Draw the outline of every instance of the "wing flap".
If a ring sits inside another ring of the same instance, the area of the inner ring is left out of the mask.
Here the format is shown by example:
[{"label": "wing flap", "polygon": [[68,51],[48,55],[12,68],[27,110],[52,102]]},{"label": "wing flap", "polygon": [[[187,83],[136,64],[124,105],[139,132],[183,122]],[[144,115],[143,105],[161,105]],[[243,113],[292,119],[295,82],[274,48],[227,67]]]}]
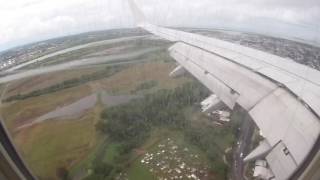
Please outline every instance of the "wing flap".
[{"label": "wing flap", "polygon": [[[170,52],[178,55],[188,60],[188,62],[184,61],[179,62],[183,66],[187,63],[191,63],[202,69],[202,71],[207,72],[207,76],[211,76],[223,83],[230,89],[236,92],[240,95],[237,101],[241,106],[248,110],[250,109],[263,98],[269,94],[277,88],[275,84],[269,80],[243,67],[229,61],[228,61],[221,57],[210,53],[198,48],[182,43],[177,43],[170,48]],[[202,80],[198,78],[200,81]]]},{"label": "wing flap", "polygon": [[290,150],[293,155],[296,162],[300,164],[309,152],[315,143],[319,135],[320,129],[320,124],[318,118],[291,94],[284,89],[283,88],[279,88],[267,97],[265,98],[250,111],[249,113],[263,133],[264,135],[271,145],[273,145],[282,140]]},{"label": "wing flap", "polygon": [[320,113],[320,72],[308,67],[294,62],[294,61],[261,51],[217,39],[181,31],[165,28],[153,25],[147,22],[142,22],[139,26],[152,33],[170,41],[180,42],[170,48],[170,54],[175,59],[186,69],[218,96],[221,100],[231,108],[237,103],[246,109],[259,127],[269,144],[276,147],[265,157],[277,179],[284,179],[288,178],[296,171],[297,167],[301,166],[309,155],[310,151],[316,148],[315,144],[319,137],[320,131],[320,125],[319,121]]},{"label": "wing flap", "polygon": [[182,66],[187,70],[200,81],[213,92],[218,95],[221,100],[230,108],[232,109],[234,106],[239,96],[240,95],[236,93],[229,87],[224,83],[215,77],[208,73],[207,74],[207,70],[197,64],[182,53],[178,52],[179,47],[176,47],[180,45],[175,45],[177,46],[172,46],[170,49],[170,55]]}]

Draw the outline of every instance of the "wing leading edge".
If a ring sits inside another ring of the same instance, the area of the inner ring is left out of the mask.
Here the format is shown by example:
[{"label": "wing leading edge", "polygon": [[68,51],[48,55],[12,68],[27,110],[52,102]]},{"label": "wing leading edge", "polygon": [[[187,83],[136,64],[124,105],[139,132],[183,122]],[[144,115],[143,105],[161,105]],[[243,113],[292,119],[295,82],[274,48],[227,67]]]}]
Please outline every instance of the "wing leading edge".
[{"label": "wing leading edge", "polygon": [[170,55],[181,65],[176,70],[183,68],[187,70],[213,92],[223,102],[232,109],[236,103],[240,105],[249,112],[249,114],[262,132],[265,138],[264,142],[245,158],[245,160],[251,160],[263,156],[267,161],[270,168],[276,179],[289,179],[299,169],[309,163],[310,155],[319,148],[320,121],[320,72],[308,67],[287,59],[250,48],[216,39],[185,32],[157,26],[141,20],[138,16],[144,15],[131,0],[130,5],[134,11],[134,16],[139,20],[137,25],[151,33],[170,41],[177,42],[169,49]]}]

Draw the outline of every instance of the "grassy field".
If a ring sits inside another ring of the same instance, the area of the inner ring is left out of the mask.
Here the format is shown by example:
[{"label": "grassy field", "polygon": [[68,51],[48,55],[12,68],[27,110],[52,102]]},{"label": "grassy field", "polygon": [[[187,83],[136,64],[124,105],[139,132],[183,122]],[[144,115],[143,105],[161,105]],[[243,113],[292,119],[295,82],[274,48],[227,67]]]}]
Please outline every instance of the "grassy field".
[{"label": "grassy field", "polygon": [[94,123],[94,113],[89,111],[87,115],[77,120],[49,121],[35,126],[30,129],[21,132],[15,137],[15,141],[26,160],[35,174],[43,179],[52,179],[55,177],[56,169],[62,167],[68,169],[77,163],[86,156],[89,151],[93,149],[96,144],[96,137]]},{"label": "grassy field", "polygon": [[104,153],[104,158],[103,156],[102,161],[109,163],[113,163],[114,162],[116,157],[119,156],[119,152],[118,151],[119,145],[116,143],[112,143],[108,144],[108,145]]},{"label": "grassy field", "polygon": [[138,64],[122,71],[109,78],[104,79],[97,81],[92,82],[91,85],[92,87],[102,89],[108,92],[112,92],[115,94],[129,94],[134,91],[135,91],[138,86],[148,81],[156,81],[158,85],[152,88],[153,91],[160,89],[172,89],[179,86],[184,83],[190,81],[191,78],[183,77],[176,79],[168,77],[170,72],[174,68],[175,64],[172,62],[168,63],[161,61],[154,62],[150,62]]},{"label": "grassy field", "polygon": [[[37,117],[56,108],[56,107],[68,104],[84,96],[101,91],[107,91],[108,93],[121,94],[129,94],[136,90],[137,87],[147,81],[154,81],[158,84],[150,90],[154,91],[158,89],[172,89],[190,80],[189,78],[185,78],[173,79],[168,77],[169,72],[174,68],[174,64],[157,61],[155,62],[151,62],[134,65],[108,78],[92,81],[76,87],[65,89],[49,94],[17,101],[10,103],[4,103],[1,108],[2,114],[9,128],[12,129],[18,125],[33,118]],[[10,94],[19,92],[22,90],[16,91],[14,87],[20,87],[24,91],[29,91],[43,88],[63,80],[61,73],[57,73],[42,77],[37,77],[31,81],[27,80],[19,82],[21,85],[14,83],[8,87]],[[66,74],[65,79],[69,79],[76,76],[80,75],[83,71],[73,71]],[[96,72],[92,69],[84,69],[83,73],[88,74]],[[38,86],[33,86],[33,84],[38,84]],[[49,80],[46,81],[46,76]],[[9,96],[6,93],[5,96]]]},{"label": "grassy field", "polygon": [[[80,79],[78,83],[66,88],[62,87],[55,92],[50,91],[39,96],[31,96],[25,99],[14,99],[10,102],[3,102],[0,111],[9,129],[13,134],[14,141],[28,164],[36,176],[42,179],[54,180],[58,179],[56,170],[63,169],[68,172],[71,179],[82,179],[95,173],[97,164],[101,162],[113,165],[113,169],[109,177],[115,177],[133,180],[152,180],[158,177],[168,178],[176,176],[186,178],[192,175],[199,177],[212,177],[212,169],[205,150],[200,148],[187,138],[183,129],[172,129],[167,126],[154,125],[149,137],[128,153],[123,153],[124,144],[112,140],[111,136],[98,132],[96,128],[97,124],[101,119],[100,115],[105,107],[99,101],[95,107],[76,117],[65,117],[49,120],[19,131],[14,130],[19,126],[29,122],[42,115],[61,107],[72,103],[83,97],[94,93],[99,94],[103,91],[110,95],[127,95],[131,94],[138,95],[152,94],[164,89],[172,90],[194,80],[187,75],[179,78],[170,78],[169,73],[177,66],[164,49],[158,52],[150,53],[137,58],[149,60],[145,63],[135,62],[108,77],[103,75],[85,82],[81,80],[84,75],[90,76],[105,69],[106,65],[85,68],[81,69],[57,72],[16,81],[8,85],[2,99],[16,95],[31,94],[36,91],[43,90],[68,80]],[[149,41],[137,41],[133,44],[119,43],[118,47],[114,45],[97,47],[69,53],[52,58],[49,64],[64,61],[88,57],[101,56],[136,50],[136,48],[157,47],[166,47],[168,43]],[[196,111],[187,108],[185,114],[192,122],[192,128],[198,128],[207,133],[213,131],[211,138],[215,141],[211,144],[214,151],[216,147],[223,149],[229,146],[233,138],[230,134],[223,131],[204,128],[213,124]],[[153,154],[154,160],[148,160],[149,164],[143,163],[147,158],[147,154]],[[169,165],[173,172],[168,171]],[[219,159],[216,163],[221,163]],[[161,162],[161,166],[157,164]]]},{"label": "grassy field", "polygon": [[94,148],[89,152],[88,152],[86,156],[84,157],[76,164],[69,169],[69,177],[71,177],[75,179],[81,179],[87,176],[91,168],[93,163],[97,156],[104,153],[105,148],[107,147],[108,143],[106,140],[106,137],[100,136],[102,135],[97,134],[96,138],[96,142],[97,142]]},{"label": "grassy field", "polygon": [[[107,178],[137,180],[170,179],[227,179],[228,162],[223,162],[224,151],[234,143],[233,126],[229,123],[223,126],[218,126],[200,112],[197,104],[210,93],[200,83],[196,84],[193,78],[187,74],[178,78],[170,78],[169,73],[177,66],[165,49],[167,42],[151,40],[139,40],[130,43],[124,42],[79,50],[50,58],[50,61],[32,65],[32,67],[51,64],[89,57],[95,57],[122,53],[150,47],[163,47],[164,49],[127,60],[132,62],[108,75],[100,72],[107,70],[106,66],[115,68],[115,64],[93,66],[81,69],[62,71],[24,79],[0,86],[0,90],[4,92],[0,112],[13,136],[14,141],[22,155],[33,172],[41,180],[58,180],[61,169],[68,173],[69,179],[103,180]],[[20,126],[30,122],[42,115],[75,102],[82,98],[92,94],[97,94],[98,100],[94,107],[71,117],[62,117],[50,119],[21,130],[15,130]],[[139,95],[137,101],[132,101],[124,106],[113,107],[104,106],[99,99],[103,93],[110,95]],[[15,98],[10,101],[3,100],[12,96],[20,96],[31,94],[25,98]],[[77,79],[76,83],[69,86],[64,83]],[[110,123],[109,132],[103,130]],[[100,75],[96,78],[88,78],[96,74]],[[53,91],[43,91],[55,87]],[[45,92],[34,95],[37,91]],[[105,174],[106,169],[112,169]]]},{"label": "grassy field", "polygon": [[12,102],[13,103],[3,103],[1,107],[1,114],[4,119],[7,126],[10,131],[14,134],[14,128],[31,120],[31,121],[35,118],[39,116],[55,109],[60,106],[66,105],[71,103],[87,95],[91,94],[91,90],[89,86],[83,84],[83,86],[75,88],[66,89],[62,91],[55,92],[50,94],[36,97],[24,100]]},{"label": "grassy field", "polygon": [[[155,91],[159,89],[171,89],[191,80],[186,77],[175,79],[171,79],[168,75],[170,71],[174,68],[174,63],[170,63],[162,61],[154,61],[143,64],[139,63],[121,71],[110,77],[85,83],[79,86],[62,90],[52,93],[17,101],[2,104],[1,113],[14,136],[14,140],[26,161],[36,175],[44,179],[57,179],[55,171],[59,168],[66,168],[72,177],[81,177],[85,176],[92,165],[93,161],[99,156],[106,162],[113,162],[117,156],[117,145],[108,143],[105,138],[98,135],[95,129],[95,124],[100,118],[100,112],[102,107],[99,105],[87,112],[79,118],[60,118],[60,120],[48,121],[41,123],[30,128],[15,132],[14,128],[54,109],[62,106],[67,105],[85,96],[101,91],[118,94],[130,94],[138,88],[144,83],[148,81],[156,82],[152,87],[135,92],[138,93],[146,93]],[[25,80],[14,83],[9,86],[10,94],[18,93],[22,90],[28,92],[45,87],[63,80],[66,78],[76,77],[82,74],[82,71],[70,71],[65,74],[57,73]],[[84,74],[89,74],[99,70],[99,69],[83,69]],[[131,166],[139,169],[143,175],[144,167],[135,166]],[[145,171],[145,176],[148,176],[149,172]],[[132,176],[138,178],[138,174]]]},{"label": "grassy field", "polygon": [[13,95],[20,94],[18,93],[25,94],[30,93],[30,92],[48,87],[52,85],[57,84],[63,81],[71,79],[82,76],[83,75],[88,75],[104,69],[106,67],[102,66],[98,66],[100,67],[86,68],[80,70],[76,69],[77,70],[72,70],[62,71],[58,73],[54,73],[44,74],[40,76],[37,76],[20,80],[10,83],[10,84],[7,89],[4,99]]},{"label": "grassy field", "polygon": [[155,180],[157,179],[156,176],[149,171],[145,166],[140,163],[140,161],[135,161],[131,166],[127,173],[127,178],[130,180]]}]

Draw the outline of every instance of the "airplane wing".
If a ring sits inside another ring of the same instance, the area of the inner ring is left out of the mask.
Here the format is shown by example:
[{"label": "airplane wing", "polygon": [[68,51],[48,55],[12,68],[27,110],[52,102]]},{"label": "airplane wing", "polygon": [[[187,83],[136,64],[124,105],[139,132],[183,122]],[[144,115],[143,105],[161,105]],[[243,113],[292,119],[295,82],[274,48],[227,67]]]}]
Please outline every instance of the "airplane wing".
[{"label": "airplane wing", "polygon": [[[221,101],[231,109],[237,104],[243,107],[252,118],[261,131],[265,138],[264,142],[249,154],[245,159],[246,161],[253,160],[264,155],[272,172],[276,179],[282,180],[291,178],[304,171],[313,161],[317,153],[319,154],[320,141],[319,137],[320,131],[320,72],[316,70],[297,63],[292,60],[240,45],[213,38],[158,26],[147,22],[146,19],[133,1],[129,1],[133,14],[136,19],[137,25],[153,34],[176,43],[169,50],[171,56],[180,64],[170,75],[178,74],[183,70],[187,70],[215,94],[217,99]],[[298,176],[302,177],[301,173]]]}]

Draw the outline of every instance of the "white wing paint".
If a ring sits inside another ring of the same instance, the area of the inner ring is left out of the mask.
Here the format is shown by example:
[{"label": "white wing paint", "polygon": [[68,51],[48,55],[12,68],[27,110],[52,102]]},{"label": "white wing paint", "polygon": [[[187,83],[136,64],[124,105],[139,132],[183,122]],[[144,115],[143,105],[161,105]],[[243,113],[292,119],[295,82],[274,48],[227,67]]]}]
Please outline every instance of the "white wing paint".
[{"label": "white wing paint", "polygon": [[264,154],[266,160],[276,179],[280,180],[284,179],[288,179],[301,167],[306,165],[308,157],[312,151],[319,151],[318,145],[320,130],[320,72],[316,70],[287,59],[261,51],[224,41],[199,35],[158,26],[148,23],[143,15],[133,2],[129,1],[138,26],[158,36],[170,41],[176,42],[169,50],[170,54],[181,66],[188,71],[200,81],[223,101],[228,107],[233,108],[236,103],[246,109],[265,137],[265,142],[251,154],[249,154],[247,159],[254,159],[254,155]]}]

